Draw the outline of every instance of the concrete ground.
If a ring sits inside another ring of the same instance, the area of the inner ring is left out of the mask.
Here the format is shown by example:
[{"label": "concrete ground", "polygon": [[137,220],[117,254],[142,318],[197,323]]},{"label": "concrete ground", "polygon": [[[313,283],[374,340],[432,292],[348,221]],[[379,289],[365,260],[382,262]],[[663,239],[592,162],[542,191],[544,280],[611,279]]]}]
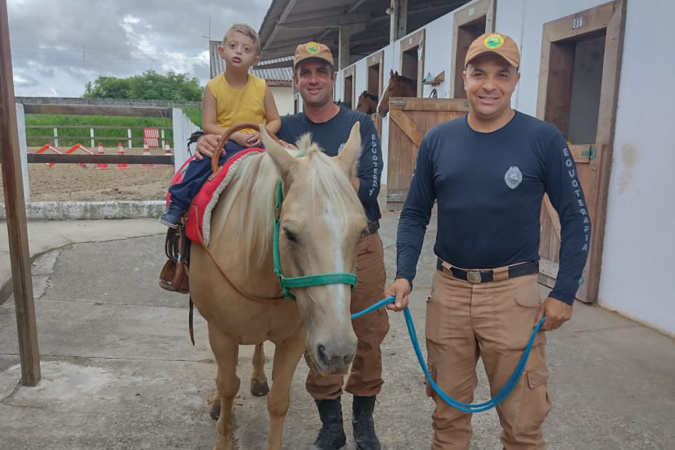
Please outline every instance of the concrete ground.
[{"label": "concrete ground", "polygon": [[[209,418],[207,400],[214,387],[215,366],[208,344],[204,320],[196,318],[196,346],[190,344],[187,328],[187,296],[165,292],[156,285],[163,258],[163,229],[152,219],[108,221],[30,222],[29,227],[30,250],[35,256],[33,275],[41,359],[42,380],[36,388],[21,387],[14,303],[6,283],[11,276],[6,233],[0,231],[0,284],[5,286],[0,297],[0,450],[14,450],[48,448],[55,450],[132,449],[211,449],[215,439],[215,422]],[[675,340],[603,309],[576,303],[573,321],[548,336],[548,352],[554,408],[544,426],[550,449],[675,449]],[[390,313],[391,330],[384,343],[383,358],[385,383],[376,408],[376,426],[385,450],[428,449],[431,435],[430,415],[434,404],[425,396],[422,371],[416,363],[402,314]],[[248,391],[251,347],[242,349],[238,371],[243,382],[235,403],[236,433],[240,450],[264,450],[268,425],[265,398],[253,398]],[[305,366],[301,361],[292,386],[292,402],[284,431],[284,449],[304,449],[312,442],[320,423],[313,402],[304,389]],[[435,229],[432,223],[420,264],[411,306],[419,337],[423,337],[425,306],[435,259],[430,248]],[[473,449],[499,449],[499,423],[494,411],[475,414]],[[394,272],[397,213],[387,213],[381,222],[389,279]],[[482,371],[476,401],[486,401],[489,392]],[[347,423],[351,415],[349,395],[343,396]],[[273,345],[268,346],[267,372],[270,377]],[[354,450],[350,424],[345,425],[350,439],[346,450]]]}]

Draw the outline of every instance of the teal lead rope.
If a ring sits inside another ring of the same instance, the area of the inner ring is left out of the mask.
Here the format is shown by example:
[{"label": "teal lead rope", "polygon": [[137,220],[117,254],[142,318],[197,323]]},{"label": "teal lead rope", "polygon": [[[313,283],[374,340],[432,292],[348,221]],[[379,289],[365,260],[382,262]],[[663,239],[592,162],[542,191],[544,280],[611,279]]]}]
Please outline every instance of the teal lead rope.
[{"label": "teal lead rope", "polygon": [[[513,374],[502,388],[493,398],[486,402],[477,404],[469,404],[460,402],[451,398],[440,389],[431,376],[421,351],[411,314],[408,307],[405,307],[404,314],[406,323],[412,344],[416,354],[419,363],[429,384],[440,397],[447,403],[454,408],[467,413],[475,413],[485,411],[499,405],[511,392],[522,375],[534,342],[535,337],[544,323],[546,318],[544,315],[535,327],[524,350],[520,360]],[[353,314],[351,318],[356,319],[372,311],[380,308],[395,301],[395,297],[389,297],[382,300],[360,312]]]}]

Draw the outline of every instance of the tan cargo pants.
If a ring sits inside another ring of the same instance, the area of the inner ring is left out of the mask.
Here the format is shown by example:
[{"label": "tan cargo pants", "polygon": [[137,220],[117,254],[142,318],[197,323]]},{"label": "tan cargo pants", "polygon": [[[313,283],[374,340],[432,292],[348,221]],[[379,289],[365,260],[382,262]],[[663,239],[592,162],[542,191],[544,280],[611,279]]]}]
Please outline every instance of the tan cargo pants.
[{"label": "tan cargo pants", "polygon": [[[479,356],[483,361],[493,397],[503,387],[515,369],[531,334],[540,305],[536,274],[522,276],[505,280],[474,284],[454,278],[448,269],[434,273],[431,296],[428,302],[426,317],[426,337],[429,367],[434,380],[448,396],[465,403],[472,403],[477,382],[476,367]],[[522,377],[509,395],[496,409],[502,426],[501,442],[506,450],[545,449],[546,445],[542,431],[542,425],[551,407],[548,380],[549,375],[545,358],[545,335],[541,331],[536,338]],[[434,433],[432,450],[469,450],[472,434],[471,415],[450,407],[428,387],[428,393],[437,405],[431,419]]]},{"label": "tan cargo pants", "polygon": [[[381,308],[352,321],[354,330],[358,339],[356,356],[352,365],[345,390],[355,396],[373,396],[379,392],[383,383],[380,345],[389,329],[388,314]],[[352,314],[361,311],[384,298],[384,286],[386,279],[384,261],[383,244],[377,232],[362,238],[359,242],[357,265],[358,282],[352,293],[351,306]],[[310,369],[306,382],[307,391],[317,400],[334,399],[341,395],[344,382],[344,376],[322,377],[315,371],[307,353],[304,354]]]}]

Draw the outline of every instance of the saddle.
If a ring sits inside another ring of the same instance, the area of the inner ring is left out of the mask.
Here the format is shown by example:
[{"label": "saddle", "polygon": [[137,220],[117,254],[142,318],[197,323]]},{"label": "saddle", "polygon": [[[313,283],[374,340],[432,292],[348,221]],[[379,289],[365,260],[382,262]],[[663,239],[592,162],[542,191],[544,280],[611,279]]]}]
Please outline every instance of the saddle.
[{"label": "saddle", "polygon": [[[207,181],[193,200],[189,209],[183,216],[177,229],[169,229],[166,236],[165,249],[168,260],[161,271],[159,285],[166,290],[182,293],[189,293],[188,275],[189,271],[189,250],[192,242],[207,248],[210,237],[210,228],[211,214],[216,205],[221,194],[227,186],[243,160],[250,155],[261,153],[263,149],[249,148],[234,155]],[[181,181],[184,170],[179,170],[171,184]]]},{"label": "saddle", "polygon": [[[210,238],[210,224],[211,214],[217,203],[220,196],[231,180],[243,160],[249,156],[265,151],[259,148],[248,148],[233,155],[219,169],[217,153],[212,158],[212,174],[192,202],[189,209],[182,217],[178,227],[167,231],[165,243],[165,252],[168,259],[161,270],[159,280],[159,286],[166,290],[185,294],[189,294],[189,259],[191,240],[206,248]],[[222,148],[233,133],[244,128],[251,128],[258,129],[257,124],[247,123],[240,123],[231,127],[221,138],[217,147]],[[171,185],[182,181],[189,162],[196,157],[192,156],[181,167],[174,176]],[[202,134],[194,133],[189,142],[195,142]],[[170,194],[167,194],[167,206],[170,200]]]}]

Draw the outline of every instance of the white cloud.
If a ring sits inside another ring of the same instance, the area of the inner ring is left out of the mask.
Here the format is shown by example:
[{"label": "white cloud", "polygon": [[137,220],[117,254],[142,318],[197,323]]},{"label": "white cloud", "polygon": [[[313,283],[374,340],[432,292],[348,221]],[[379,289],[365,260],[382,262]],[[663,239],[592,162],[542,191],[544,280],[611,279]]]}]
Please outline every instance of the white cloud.
[{"label": "white cloud", "polygon": [[87,82],[102,76],[128,77],[152,70],[162,73],[172,71],[197,77],[203,86],[209,77],[208,33],[217,40],[233,22],[245,22],[258,29],[272,0],[201,0],[197,2],[187,2],[183,0],[117,0],[113,2],[93,2],[89,0],[8,0],[8,11],[16,96],[82,96]]}]

